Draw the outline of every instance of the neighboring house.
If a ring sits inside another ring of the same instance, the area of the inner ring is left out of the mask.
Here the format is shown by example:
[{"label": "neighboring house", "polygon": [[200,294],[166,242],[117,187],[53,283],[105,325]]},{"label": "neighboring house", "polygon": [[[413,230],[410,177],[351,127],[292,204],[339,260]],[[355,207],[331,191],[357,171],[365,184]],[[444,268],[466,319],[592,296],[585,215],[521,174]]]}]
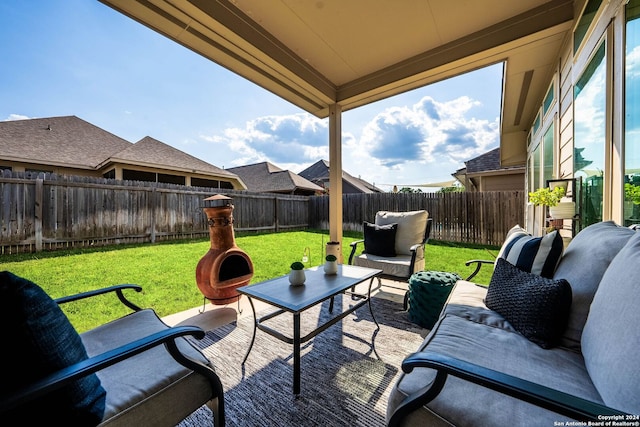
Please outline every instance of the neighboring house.
[{"label": "neighboring house", "polygon": [[10,169],[17,172],[38,171],[67,175],[102,177],[123,180],[134,180],[242,190],[247,189],[237,175],[212,165],[148,136],[134,144],[112,134],[75,116],[57,117],[11,121],[0,121],[0,169]]},{"label": "neighboring house", "polygon": [[268,162],[262,162],[260,163],[226,169],[239,176],[246,185],[248,190],[254,192],[282,193],[286,194],[303,195],[312,195],[323,192],[323,188],[296,174],[290,171],[282,169]]},{"label": "neighboring house", "polygon": [[[320,160],[299,173],[299,175],[320,186],[325,189],[329,189],[329,162],[325,160]],[[381,193],[384,191],[359,178],[355,178],[343,170],[342,175],[342,191],[344,194],[349,193]]]},{"label": "neighboring house", "polygon": [[523,166],[518,166],[502,167],[500,163],[500,148],[498,147],[477,157],[465,162],[465,167],[456,171],[452,176],[462,183],[467,191],[492,191],[525,190],[525,176],[526,168]]}]

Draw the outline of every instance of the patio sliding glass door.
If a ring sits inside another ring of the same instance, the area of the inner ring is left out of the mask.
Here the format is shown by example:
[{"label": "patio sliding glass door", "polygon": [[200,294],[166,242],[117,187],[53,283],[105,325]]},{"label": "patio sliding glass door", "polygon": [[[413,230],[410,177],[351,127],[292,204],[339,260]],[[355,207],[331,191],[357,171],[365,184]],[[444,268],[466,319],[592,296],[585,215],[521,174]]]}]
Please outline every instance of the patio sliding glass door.
[{"label": "patio sliding glass door", "polygon": [[625,59],[625,165],[624,188],[624,210],[623,210],[625,225],[640,224],[640,0],[632,0],[626,6],[626,36]]}]

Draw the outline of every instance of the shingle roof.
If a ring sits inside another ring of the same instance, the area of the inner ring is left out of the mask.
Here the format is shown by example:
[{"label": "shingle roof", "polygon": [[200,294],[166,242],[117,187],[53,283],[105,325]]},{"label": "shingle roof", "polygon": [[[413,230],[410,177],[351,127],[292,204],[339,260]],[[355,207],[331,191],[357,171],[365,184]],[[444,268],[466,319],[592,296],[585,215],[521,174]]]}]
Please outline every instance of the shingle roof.
[{"label": "shingle roof", "polygon": [[284,170],[268,162],[262,162],[254,164],[231,168],[227,169],[240,177],[250,191],[263,192],[292,192],[297,189],[311,191],[322,191],[323,188],[296,174],[287,170]]},{"label": "shingle roof", "polygon": [[502,170],[513,169],[521,169],[521,166],[507,167],[502,167],[500,163],[500,148],[498,147],[470,160],[465,162],[466,168],[466,173],[470,174],[482,172]]},{"label": "shingle roof", "polygon": [[116,162],[172,170],[176,170],[227,177],[238,178],[235,174],[210,164],[148,136],[133,144],[75,116],[56,117],[10,121],[0,121],[0,157],[5,160],[84,169],[96,170],[112,162]]},{"label": "shingle roof", "polygon": [[149,136],[146,136],[138,142],[111,156],[110,161],[115,162],[128,163],[138,165],[148,165],[154,167],[164,167],[168,169],[172,169],[185,170],[191,172],[202,172],[235,177],[235,174],[210,164]]},{"label": "shingle roof", "polygon": [[45,118],[11,121],[0,121],[0,152],[3,159],[14,161],[88,169],[94,169],[114,154],[130,147],[131,143],[83,120],[75,116]]},{"label": "shingle roof", "polygon": [[[299,175],[313,182],[325,182],[329,180],[329,161],[325,160],[320,160],[299,173]],[[364,193],[381,192],[383,191],[381,190],[370,183],[360,178],[353,177],[353,176],[343,170],[342,175],[343,180],[347,182],[359,190]]]}]

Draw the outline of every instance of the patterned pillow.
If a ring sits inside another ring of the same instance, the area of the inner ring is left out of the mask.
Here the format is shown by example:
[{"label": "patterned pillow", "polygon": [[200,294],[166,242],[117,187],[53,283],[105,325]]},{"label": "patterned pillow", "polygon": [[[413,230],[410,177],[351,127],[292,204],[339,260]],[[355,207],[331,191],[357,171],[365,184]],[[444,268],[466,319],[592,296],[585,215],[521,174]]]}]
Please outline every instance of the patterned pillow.
[{"label": "patterned pillow", "polygon": [[396,257],[395,243],[397,227],[397,224],[390,224],[382,226],[364,222],[364,253],[385,257]]},{"label": "patterned pillow", "polygon": [[[38,285],[4,270],[0,275],[0,322],[3,326],[3,336],[6,348],[0,354],[0,395],[9,395],[19,388],[36,381],[64,367],[87,359],[86,350],[78,334],[56,303]],[[101,385],[97,375],[93,374],[77,380],[69,385],[8,411],[24,424],[97,425],[102,419],[105,408],[106,392]],[[3,416],[11,417],[6,412]]]},{"label": "patterned pillow", "polygon": [[558,344],[566,327],[572,301],[572,293],[570,285],[565,279],[554,280],[523,271],[501,258],[499,258],[490,282],[485,300],[486,306],[500,314],[519,332],[531,341],[543,348],[550,348]]},{"label": "patterned pillow", "polygon": [[562,238],[558,231],[553,231],[541,237],[533,237],[517,224],[509,231],[498,255],[498,258],[503,258],[523,271],[542,276],[548,278],[552,278],[563,252],[564,246]]}]

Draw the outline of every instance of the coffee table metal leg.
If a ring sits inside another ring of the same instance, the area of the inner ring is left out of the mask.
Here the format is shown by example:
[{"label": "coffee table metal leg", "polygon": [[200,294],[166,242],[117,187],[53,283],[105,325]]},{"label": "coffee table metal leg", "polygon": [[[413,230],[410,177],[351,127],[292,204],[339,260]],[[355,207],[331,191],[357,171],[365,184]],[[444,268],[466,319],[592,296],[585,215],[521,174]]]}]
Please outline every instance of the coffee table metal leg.
[{"label": "coffee table metal leg", "polygon": [[248,297],[249,302],[251,307],[254,320],[254,324],[251,342],[242,362],[242,365],[244,365],[251,351],[255,341],[257,325],[258,324],[258,320],[256,316],[256,313],[254,305],[251,297]]},{"label": "coffee table metal leg", "polygon": [[293,393],[296,395],[300,394],[300,347],[301,343],[300,330],[300,313],[294,313],[293,316],[294,335],[293,340],[293,354],[294,358],[293,379]]},{"label": "coffee table metal leg", "polygon": [[376,325],[378,331],[380,327],[375,317],[371,304],[371,288],[375,277],[372,277],[369,284],[368,295],[368,306],[373,320]]}]

